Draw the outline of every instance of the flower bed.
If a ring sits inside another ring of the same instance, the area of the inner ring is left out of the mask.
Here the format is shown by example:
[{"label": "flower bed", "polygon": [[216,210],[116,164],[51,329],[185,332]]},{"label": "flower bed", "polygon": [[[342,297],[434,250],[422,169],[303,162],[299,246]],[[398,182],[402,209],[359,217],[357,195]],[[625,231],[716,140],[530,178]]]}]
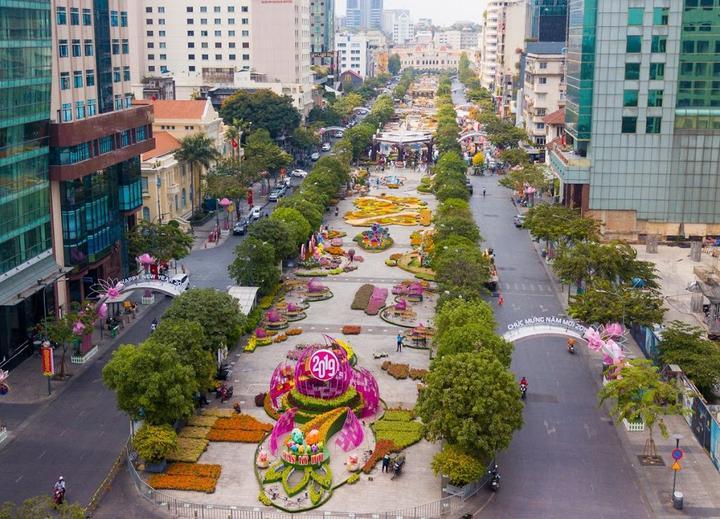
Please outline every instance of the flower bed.
[{"label": "flower bed", "polygon": [[388,294],[388,290],[387,289],[375,287],[366,309],[365,310],[366,315],[377,315],[381,308],[385,306],[385,302]]},{"label": "flower bed", "polygon": [[369,303],[373,293],[375,287],[371,284],[363,284],[357,291],[351,305],[351,309],[358,310],[365,310]]},{"label": "flower bed", "polygon": [[196,491],[208,493],[214,493],[217,482],[217,478],[180,475],[155,474],[149,478],[148,483],[152,488],[157,489],[179,490],[190,491]]},{"label": "flower bed", "polygon": [[273,427],[272,425],[258,420],[252,416],[243,414],[237,415],[231,417],[218,419],[213,428],[215,429],[230,430],[237,430],[256,431],[267,432],[271,431]]},{"label": "flower bed", "polygon": [[178,436],[178,437],[183,438],[206,438],[209,431],[210,431],[210,427],[205,427],[187,426],[183,427]]},{"label": "flower bed", "polygon": [[248,341],[243,350],[245,352],[250,352],[248,353],[254,352],[257,346],[257,341],[256,337],[253,336],[248,339]]},{"label": "flower bed", "polygon": [[414,419],[414,414],[412,410],[398,408],[396,409],[387,409],[383,415],[381,420],[388,421],[410,421]]},{"label": "flower bed", "polygon": [[273,339],[273,343],[280,343],[286,341],[288,338],[287,334],[284,334],[284,333],[277,336]]},{"label": "flower bed", "polygon": [[378,441],[383,440],[390,440],[400,449],[406,448],[422,439],[422,424],[417,421],[407,420],[409,421],[389,420],[382,419],[375,422],[371,425]]},{"label": "flower bed", "polygon": [[201,412],[201,416],[211,416],[227,418],[235,415],[236,414],[232,409],[218,408],[214,408],[210,409],[206,409]]},{"label": "flower bed", "polygon": [[252,430],[226,429],[211,429],[207,436],[210,441],[223,442],[255,443],[259,443],[266,435],[262,431]]},{"label": "flower bed", "polygon": [[257,443],[261,441],[267,432],[271,431],[273,426],[270,424],[262,422],[249,415],[236,415],[226,418],[219,418],[212,429],[209,432],[207,438],[211,441],[235,442],[246,443]]},{"label": "flower bed", "polygon": [[424,369],[414,368],[410,368],[409,375],[409,377],[413,380],[419,380],[424,382],[426,377],[428,373],[428,370]]},{"label": "flower bed", "polygon": [[342,333],[345,335],[357,335],[361,333],[361,326],[357,325],[344,325],[342,328]]},{"label": "flower bed", "polygon": [[342,247],[338,246],[330,246],[325,249],[326,252],[334,256],[343,256],[345,255],[345,251]]},{"label": "flower bed", "polygon": [[391,440],[378,440],[372,453],[368,460],[362,468],[363,473],[369,474],[378,462],[387,454],[398,452],[400,450]]},{"label": "flower bed", "polygon": [[222,468],[221,465],[215,464],[176,463],[170,464],[166,472],[167,475],[182,475],[202,477],[208,477],[216,479],[220,477]]},{"label": "flower bed", "polygon": [[301,394],[296,388],[293,388],[288,395],[288,403],[290,407],[297,407],[305,411],[318,412],[326,412],[341,407],[354,407],[360,403],[360,397],[355,389],[351,386],[346,392],[336,398],[328,399],[317,398]]},{"label": "flower bed", "polygon": [[191,426],[208,427],[212,427],[215,423],[218,418],[217,416],[205,415],[193,415],[188,420],[187,425]]},{"label": "flower bed", "polygon": [[[207,439],[191,438],[178,438],[176,449],[166,457],[168,461],[195,463],[207,448],[209,442]],[[201,417],[204,418],[211,418],[209,417]]]},{"label": "flower bed", "polygon": [[302,334],[303,330],[299,328],[289,328],[285,333],[286,335],[291,336],[296,336]]}]

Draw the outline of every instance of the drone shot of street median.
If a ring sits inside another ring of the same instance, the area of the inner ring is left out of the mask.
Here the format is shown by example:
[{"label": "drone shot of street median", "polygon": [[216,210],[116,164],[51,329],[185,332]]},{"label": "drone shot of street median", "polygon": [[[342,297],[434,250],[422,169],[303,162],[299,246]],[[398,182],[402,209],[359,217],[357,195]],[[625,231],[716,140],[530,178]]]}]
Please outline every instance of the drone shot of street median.
[{"label": "drone shot of street median", "polygon": [[720,518],[720,0],[0,0],[0,519],[354,519]]}]

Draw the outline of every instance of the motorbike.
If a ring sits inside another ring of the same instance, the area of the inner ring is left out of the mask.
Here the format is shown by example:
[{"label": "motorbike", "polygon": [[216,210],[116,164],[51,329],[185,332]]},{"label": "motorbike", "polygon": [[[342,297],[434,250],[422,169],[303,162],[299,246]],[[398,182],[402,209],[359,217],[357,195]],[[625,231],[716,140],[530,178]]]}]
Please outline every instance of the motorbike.
[{"label": "motorbike", "polygon": [[525,398],[526,400],[527,386],[526,384],[522,384],[520,385],[521,397],[524,401]]},{"label": "motorbike", "polygon": [[492,469],[487,472],[490,476],[489,486],[492,491],[496,491],[499,490],[500,484],[500,480],[501,478],[499,473],[498,466],[495,464]]},{"label": "motorbike", "polygon": [[233,386],[228,386],[225,384],[221,384],[216,391],[216,399],[219,398],[222,403],[232,398],[233,394]]},{"label": "motorbike", "polygon": [[572,345],[568,345],[567,349],[570,354],[574,354],[575,352],[575,350],[574,345],[570,344]]},{"label": "motorbike", "polygon": [[405,454],[400,454],[394,458],[392,462],[393,474],[390,480],[394,479],[401,474],[402,468],[405,462]]},{"label": "motorbike", "polygon": [[54,490],[53,495],[53,500],[54,504],[58,506],[63,504],[65,494],[65,490],[63,489],[59,489],[59,488]]}]

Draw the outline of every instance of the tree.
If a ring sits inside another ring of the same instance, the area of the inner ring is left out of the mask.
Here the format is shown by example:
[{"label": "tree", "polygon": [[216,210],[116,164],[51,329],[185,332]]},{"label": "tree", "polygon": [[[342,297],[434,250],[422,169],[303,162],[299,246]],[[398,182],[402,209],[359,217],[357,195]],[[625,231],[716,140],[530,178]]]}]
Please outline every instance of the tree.
[{"label": "tree", "polygon": [[323,218],[324,207],[304,199],[296,195],[296,191],[292,196],[282,199],[278,206],[284,208],[293,208],[297,210],[306,218],[312,229],[318,229],[322,222]]},{"label": "tree", "polygon": [[73,503],[65,502],[61,505],[55,505],[53,499],[48,494],[27,499],[19,504],[9,501],[0,505],[0,519],[43,519],[47,518],[70,519],[86,519],[86,512],[84,507],[77,503]]},{"label": "tree", "polygon": [[243,165],[243,170],[249,177],[254,179],[260,177],[262,173],[267,172],[273,175],[277,173],[280,168],[289,166],[292,162],[292,157],[273,142],[270,133],[264,129],[258,129],[249,135],[245,149],[246,158]]},{"label": "tree", "polygon": [[177,448],[177,434],[172,426],[166,424],[162,425],[151,425],[144,423],[138,431],[133,435],[132,443],[139,456],[147,462],[152,463],[156,463],[163,460]]},{"label": "tree", "polygon": [[260,241],[271,245],[274,250],[274,260],[272,263],[275,265],[283,259],[292,256],[296,251],[288,226],[282,220],[274,219],[262,219],[252,224],[249,229],[248,235]]},{"label": "tree", "polygon": [[478,151],[472,158],[472,163],[473,167],[477,168],[481,168],[483,166],[484,162],[484,156],[482,152]]},{"label": "tree", "polygon": [[516,381],[513,376],[491,352],[482,351],[475,353],[463,353],[445,356],[434,361],[426,380],[426,387],[421,390],[416,408],[417,413],[423,421],[427,435],[430,440],[444,439],[460,448],[478,453],[478,457],[489,456],[508,447],[514,432],[522,426],[522,405]]},{"label": "tree", "polygon": [[625,325],[637,324],[651,327],[656,324],[661,323],[666,310],[663,305],[664,301],[658,290],[634,288],[624,284],[614,285],[606,280],[596,280],[589,286],[585,292],[571,297],[568,312],[572,317],[589,324],[598,323],[621,322]]},{"label": "tree", "polygon": [[450,199],[455,199],[468,200],[470,196],[469,191],[465,184],[455,181],[444,183],[436,192],[436,197],[440,202]]},{"label": "tree", "polygon": [[512,149],[507,149],[500,152],[498,157],[502,161],[509,164],[511,166],[515,166],[519,165],[524,166],[530,163],[529,155],[523,150],[519,148],[510,148]]},{"label": "tree", "polygon": [[306,218],[296,209],[288,207],[277,207],[270,217],[270,221],[275,220],[283,222],[286,226],[291,236],[291,240],[296,250],[304,243],[305,243],[310,236],[312,229]]},{"label": "tree", "polygon": [[390,56],[388,60],[388,70],[390,74],[394,76],[398,74],[400,70],[402,65],[401,60],[399,55],[395,53]]},{"label": "tree", "polygon": [[448,238],[452,235],[463,236],[475,243],[481,240],[481,236],[477,226],[471,219],[455,216],[444,218],[436,220],[436,241],[439,242]]},{"label": "tree", "polygon": [[571,244],[583,241],[597,241],[599,234],[599,226],[596,219],[581,217],[579,210],[557,205],[541,204],[531,208],[527,213],[524,226],[537,238],[552,242],[563,240]]},{"label": "tree", "polygon": [[164,315],[164,319],[182,319],[197,322],[202,326],[205,338],[205,347],[209,352],[214,352],[223,345],[229,348],[233,347],[239,338],[245,325],[246,318],[240,311],[236,300],[226,293],[210,288],[199,289],[193,288],[176,297]]},{"label": "tree", "polygon": [[375,132],[375,128],[365,123],[363,123],[346,130],[343,139],[350,143],[350,147],[352,152],[352,159],[357,161],[372,143],[372,139]]},{"label": "tree", "polygon": [[316,122],[320,127],[327,126],[339,126],[342,122],[340,116],[331,105],[323,107],[314,106],[309,112],[307,120],[309,124],[315,125]]},{"label": "tree", "polygon": [[212,139],[203,133],[197,133],[181,138],[181,148],[174,153],[175,159],[181,162],[187,163],[190,167],[191,173],[191,202],[192,214],[195,215],[195,197],[202,201],[202,168],[208,169],[211,165],[219,156]]},{"label": "tree", "polygon": [[280,272],[275,263],[275,251],[271,245],[251,236],[236,247],[234,260],[228,267],[229,275],[241,286],[259,286],[261,294],[267,294],[276,286],[280,278]]},{"label": "tree", "polygon": [[290,140],[293,147],[299,150],[306,152],[310,151],[320,145],[320,139],[314,131],[309,129],[300,127],[294,130]]},{"label": "tree", "polygon": [[664,421],[664,416],[682,415],[686,412],[681,399],[682,393],[677,385],[662,381],[657,369],[650,360],[640,359],[633,359],[620,370],[619,377],[610,381],[602,387],[598,395],[600,405],[608,400],[614,400],[610,412],[616,423],[626,420],[630,422],[643,422],[648,429],[649,437],[645,445],[643,455],[649,457],[657,456],[653,436],[653,430],[657,425],[663,437],[668,437],[667,426]]},{"label": "tree", "polygon": [[60,379],[64,379],[70,375],[67,371],[67,357],[69,342],[74,341],[80,341],[84,335],[91,333],[94,325],[98,318],[94,303],[86,302],[82,304],[73,303],[69,311],[60,317],[56,318],[47,318],[42,321],[44,332],[51,343],[62,347],[60,366],[60,372],[56,375]]},{"label": "tree", "polygon": [[488,133],[488,138],[493,145],[503,149],[517,147],[519,142],[528,140],[528,135],[524,129],[516,127],[512,124],[500,120],[497,124],[491,125],[486,125],[486,130]]},{"label": "tree", "polygon": [[193,370],[195,382],[194,390],[202,393],[211,388],[216,371],[216,361],[214,355],[215,351],[208,350],[202,326],[198,322],[181,319],[163,319],[148,340],[157,343],[164,348],[173,348],[184,361],[186,365]]},{"label": "tree", "polygon": [[441,451],[435,454],[431,463],[431,467],[436,476],[440,475],[447,476],[451,485],[458,486],[462,486],[480,480],[485,474],[487,460],[483,460],[479,459],[474,451],[465,451],[454,445],[447,444],[443,447]]},{"label": "tree", "polygon": [[712,399],[713,388],[720,382],[720,345],[705,338],[705,331],[701,328],[692,326],[680,321],[673,321],[663,330],[662,339],[659,345],[660,359],[663,365],[676,364],[680,366],[684,372],[693,382],[700,391],[708,400]]},{"label": "tree", "polygon": [[193,371],[173,348],[167,348],[157,342],[147,341],[137,346],[129,344],[120,346],[103,369],[103,379],[106,386],[115,391],[119,409],[128,413],[133,420],[143,419],[151,425],[173,424],[177,419],[189,417],[194,411],[195,380]]},{"label": "tree", "polygon": [[454,174],[464,178],[467,169],[467,165],[460,154],[456,152],[449,152],[447,153],[443,153],[439,158],[434,168],[434,172],[436,173],[436,179],[443,175],[450,174],[450,175]]},{"label": "tree", "polygon": [[333,105],[334,110],[341,118],[346,119],[352,115],[354,109],[363,105],[363,97],[354,91],[336,99]]},{"label": "tree", "polygon": [[273,138],[284,135],[289,136],[300,125],[301,119],[300,114],[294,106],[291,98],[287,96],[280,96],[269,90],[263,89],[250,92],[241,90],[227,99],[221,106],[220,115],[226,124],[230,124],[233,120],[242,120],[252,124],[254,129],[266,129]]},{"label": "tree", "polygon": [[236,119],[226,127],[224,135],[225,139],[231,143],[232,158],[239,159],[239,155],[241,144],[242,136],[247,134],[251,128],[251,124],[242,120]]},{"label": "tree", "polygon": [[143,220],[138,223],[127,235],[129,252],[132,257],[137,257],[145,253],[149,254],[159,260],[165,262],[175,259],[180,259],[188,255],[192,247],[194,238],[174,224],[153,223]]},{"label": "tree", "polygon": [[514,190],[519,192],[524,191],[524,187],[531,186],[539,190],[544,189],[548,184],[548,180],[543,170],[539,167],[533,164],[529,164],[524,166],[511,169],[509,173],[501,178],[499,182],[500,185]]}]

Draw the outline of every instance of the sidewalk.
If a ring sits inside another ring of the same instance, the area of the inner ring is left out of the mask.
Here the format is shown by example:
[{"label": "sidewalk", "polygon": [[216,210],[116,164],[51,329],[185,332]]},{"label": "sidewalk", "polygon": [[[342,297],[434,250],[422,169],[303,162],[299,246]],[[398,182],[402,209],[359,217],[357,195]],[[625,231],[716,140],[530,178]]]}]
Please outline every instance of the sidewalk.
[{"label": "sidewalk", "polygon": [[[690,427],[683,417],[672,416],[665,419],[668,428],[669,438],[663,438],[658,430],[653,431],[658,455],[663,458],[666,466],[644,466],[640,464],[638,455],[642,454],[648,432],[629,432],[621,425],[615,426],[627,457],[637,476],[643,492],[656,517],[675,517],[685,515],[696,517],[720,517],[720,493],[716,491],[720,477],[708,454],[696,439]],[[680,462],[682,469],[678,472],[676,490],[684,494],[684,511],[678,511],[673,508],[671,498],[673,474],[671,467],[673,461],[669,454],[675,447],[675,435],[681,435],[680,447],[684,452],[684,457]],[[568,306],[567,293],[554,273],[547,261],[542,261],[563,309],[567,310]],[[590,352],[586,358],[590,369],[595,374],[594,381],[599,391],[602,384],[602,374],[601,355]],[[642,351],[629,333],[625,347],[630,353],[630,358],[644,358]],[[539,256],[543,247],[541,243],[533,242]],[[603,407],[609,410],[609,403]]]}]

